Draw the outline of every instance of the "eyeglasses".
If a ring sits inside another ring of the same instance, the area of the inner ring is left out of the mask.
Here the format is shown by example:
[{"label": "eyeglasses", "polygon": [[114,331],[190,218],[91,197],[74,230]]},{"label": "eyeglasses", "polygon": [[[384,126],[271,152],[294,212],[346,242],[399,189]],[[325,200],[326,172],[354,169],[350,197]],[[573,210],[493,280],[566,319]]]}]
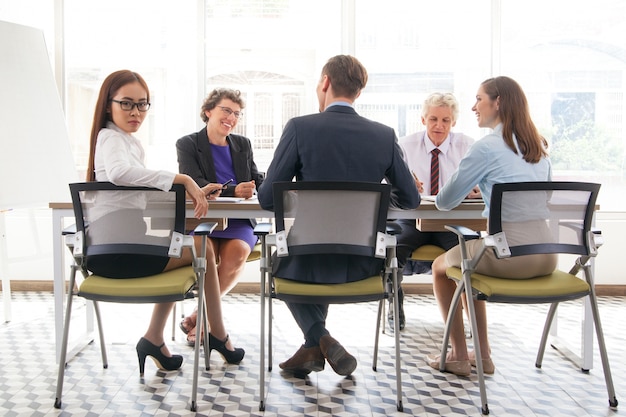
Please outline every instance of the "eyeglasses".
[{"label": "eyeglasses", "polygon": [[131,101],[110,99],[113,102],[115,102],[119,104],[121,109],[125,111],[131,111],[135,106],[141,112],[145,112],[149,110],[151,103],[147,102],[140,102],[136,103]]},{"label": "eyeglasses", "polygon": [[219,107],[227,116],[234,115],[236,119],[243,117],[243,113],[239,111],[234,111],[228,107],[222,106],[217,106],[215,107]]}]

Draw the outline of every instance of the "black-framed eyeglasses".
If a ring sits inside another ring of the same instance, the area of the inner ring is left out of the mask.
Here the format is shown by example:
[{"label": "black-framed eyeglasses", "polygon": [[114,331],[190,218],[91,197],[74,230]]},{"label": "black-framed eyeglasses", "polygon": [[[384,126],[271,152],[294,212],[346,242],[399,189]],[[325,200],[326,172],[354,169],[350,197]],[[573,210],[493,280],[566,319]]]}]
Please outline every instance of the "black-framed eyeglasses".
[{"label": "black-framed eyeglasses", "polygon": [[141,112],[145,112],[149,110],[151,103],[147,102],[138,102],[136,103],[131,101],[123,100],[119,100],[111,99],[112,102],[115,102],[119,104],[121,109],[124,111],[131,111],[135,106]]},{"label": "black-framed eyeglasses", "polygon": [[234,115],[236,119],[243,117],[243,112],[238,111],[234,111],[228,107],[222,106],[216,106],[219,107],[227,116]]}]

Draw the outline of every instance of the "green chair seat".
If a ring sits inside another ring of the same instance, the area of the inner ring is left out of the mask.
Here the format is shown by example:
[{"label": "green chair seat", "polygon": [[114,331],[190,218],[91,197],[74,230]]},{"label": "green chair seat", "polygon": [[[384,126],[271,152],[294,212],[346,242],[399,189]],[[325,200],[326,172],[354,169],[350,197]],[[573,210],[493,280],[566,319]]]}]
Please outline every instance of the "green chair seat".
[{"label": "green chair seat", "polygon": [[282,294],[298,296],[355,296],[378,295],[384,294],[383,281],[379,275],[350,283],[334,284],[307,283],[281,278],[275,278],[275,291],[279,299]]},{"label": "green chair seat", "polygon": [[[509,302],[522,303],[526,300],[530,303],[544,302],[548,303],[557,300],[575,299],[586,295],[590,292],[590,288],[586,281],[563,271],[556,270],[552,273],[547,275],[529,279],[504,279],[475,273],[471,275],[473,290],[478,293],[476,298],[496,302]],[[448,277],[458,281],[462,280],[461,268],[451,267],[446,270]]]},{"label": "green chair seat", "polygon": [[196,285],[196,277],[192,266],[167,271],[156,275],[138,278],[112,279],[96,275],[92,275],[84,280],[79,289],[79,295],[88,299],[100,301],[114,300],[120,302],[136,303],[145,300],[155,300],[159,302],[183,300],[185,296]]},{"label": "green chair seat", "polygon": [[247,262],[255,261],[261,259],[261,244],[257,243],[249,255],[247,259]]},{"label": "green chair seat", "polygon": [[446,250],[438,246],[434,245],[427,244],[420,247],[413,251],[409,259],[417,261],[433,261],[440,255],[446,252]]}]

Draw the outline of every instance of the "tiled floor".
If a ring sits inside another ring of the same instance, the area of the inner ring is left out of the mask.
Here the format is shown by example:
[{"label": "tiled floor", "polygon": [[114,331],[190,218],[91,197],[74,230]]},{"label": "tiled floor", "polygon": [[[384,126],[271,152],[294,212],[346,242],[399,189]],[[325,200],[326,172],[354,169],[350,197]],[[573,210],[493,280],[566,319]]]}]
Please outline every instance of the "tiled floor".
[{"label": "tiled floor", "polygon": [[[14,320],[0,325],[0,416],[241,416],[254,415],[277,416],[383,416],[387,415],[452,416],[479,416],[480,404],[476,373],[464,378],[432,370],[425,362],[426,355],[438,352],[443,327],[433,296],[407,295],[405,303],[408,324],[402,335],[404,413],[397,413],[395,406],[392,337],[383,336],[378,372],[371,369],[375,305],[331,306],[329,329],[360,362],[352,378],[335,375],[330,367],[305,379],[282,375],[277,364],[291,355],[301,342],[301,337],[289,313],[281,302],[275,303],[274,371],[267,373],[266,412],[258,412],[259,396],[259,308],[257,295],[226,295],[224,308],[230,333],[237,345],[246,348],[246,357],[240,365],[226,365],[216,352],[211,358],[211,371],[201,373],[198,413],[189,412],[192,369],[192,349],[186,346],[182,333],[177,329],[176,341],[168,343],[171,349],[186,356],[182,370],[168,373],[158,372],[151,361],[147,362],[145,379],[140,379],[134,345],[145,329],[151,310],[151,305],[103,304],[109,368],[102,369],[98,342],[87,345],[67,366],[62,411],[53,408],[57,375],[53,342],[53,299],[50,293],[14,293],[12,304]],[[496,374],[486,379],[491,416],[617,416],[619,412],[609,409],[606,390],[598,353],[594,350],[594,368],[586,375],[549,347],[541,370],[533,367],[546,306],[492,305],[488,308]],[[626,328],[624,321],[626,297],[602,297],[600,306],[618,399],[623,399],[626,388]],[[577,301],[560,308],[559,334],[575,344],[580,339],[579,322],[582,309]],[[85,306],[78,301],[72,332],[76,335],[84,325]],[[185,309],[189,312],[193,305],[187,302]]]}]

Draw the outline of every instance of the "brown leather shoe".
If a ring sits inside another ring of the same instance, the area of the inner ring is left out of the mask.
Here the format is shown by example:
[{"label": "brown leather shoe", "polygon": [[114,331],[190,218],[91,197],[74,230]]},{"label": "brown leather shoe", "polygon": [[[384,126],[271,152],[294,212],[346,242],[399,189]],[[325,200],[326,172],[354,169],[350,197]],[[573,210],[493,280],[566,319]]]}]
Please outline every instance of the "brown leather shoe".
[{"label": "brown leather shoe", "polygon": [[324,370],[325,360],[319,346],[307,348],[303,344],[293,356],[284,362],[280,363],[279,367],[284,370],[300,375],[306,375],[313,371],[318,372]]},{"label": "brown leather shoe", "polygon": [[345,376],[349,375],[356,369],[357,363],[356,358],[347,352],[343,346],[336,340],[329,335],[325,335],[320,340],[320,346],[321,352],[336,373]]}]

